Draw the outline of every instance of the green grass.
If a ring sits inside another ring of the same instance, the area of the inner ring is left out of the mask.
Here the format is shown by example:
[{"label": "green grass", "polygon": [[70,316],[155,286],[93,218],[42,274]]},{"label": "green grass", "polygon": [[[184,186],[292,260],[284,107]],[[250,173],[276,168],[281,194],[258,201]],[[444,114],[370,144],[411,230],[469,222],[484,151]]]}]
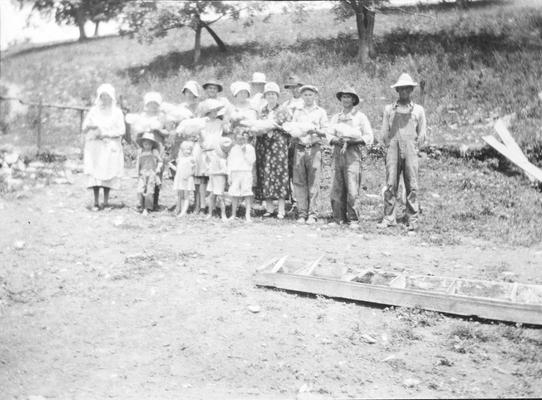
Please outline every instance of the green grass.
[{"label": "green grass", "polygon": [[[264,71],[270,80],[283,82],[291,71],[321,88],[320,102],[330,115],[340,108],[333,94],[346,83],[353,83],[363,99],[361,107],[368,116],[376,132],[380,129],[382,107],[396,97],[389,87],[403,70],[427,82],[426,108],[431,142],[439,145],[479,142],[482,135],[492,133],[491,118],[514,112],[519,115],[511,129],[529,157],[536,162],[542,162],[542,110],[536,96],[542,80],[542,9],[537,2],[524,1],[478,8],[465,12],[456,9],[438,10],[423,10],[423,16],[403,13],[378,14],[376,21],[375,57],[364,69],[359,66],[354,55],[356,47],[354,19],[339,24],[329,11],[311,12],[307,21],[295,22],[290,15],[273,15],[267,23],[260,22],[248,27],[231,21],[217,22],[216,30],[229,46],[228,54],[219,54],[208,36],[204,34],[202,64],[196,67],[191,66],[193,34],[189,29],[176,31],[150,45],[144,45],[126,37],[115,37],[52,47],[2,59],[2,78],[22,86],[26,97],[35,101],[41,94],[45,101],[72,104],[91,104],[97,86],[104,81],[111,82],[133,110],[141,109],[142,95],[149,90],[157,90],[169,101],[179,101],[182,86],[187,79],[205,80],[214,76],[227,84],[235,80],[249,78],[253,71]],[[435,244],[459,243],[465,235],[522,245],[531,245],[542,242],[542,211],[540,194],[512,170],[506,168],[507,176],[497,170],[507,164],[495,160],[477,161],[432,156],[422,164],[420,189],[423,224],[420,239]],[[76,112],[48,110],[44,115],[43,142],[46,149],[82,145],[78,132],[79,118]],[[35,109],[12,125],[10,134],[0,137],[0,144],[7,142],[22,146],[35,144]],[[372,157],[367,163],[365,178],[366,193],[379,194],[384,180],[382,158]],[[364,205],[365,231],[375,231],[374,224],[381,214],[381,202],[366,198]],[[330,164],[328,159],[323,175],[320,210],[324,214],[329,213]]]}]

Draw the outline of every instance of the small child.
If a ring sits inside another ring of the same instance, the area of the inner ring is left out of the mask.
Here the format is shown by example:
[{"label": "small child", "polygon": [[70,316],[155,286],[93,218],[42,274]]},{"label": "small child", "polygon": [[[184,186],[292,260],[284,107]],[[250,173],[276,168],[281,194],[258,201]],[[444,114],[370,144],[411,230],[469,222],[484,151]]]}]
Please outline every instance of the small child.
[{"label": "small child", "polygon": [[232,198],[232,213],[230,219],[234,219],[236,214],[240,199],[245,201],[245,217],[247,222],[252,222],[250,214],[251,212],[251,198],[253,194],[252,189],[253,176],[252,171],[256,158],[254,147],[248,141],[248,135],[240,130],[236,130],[234,134],[234,144],[229,153],[227,160],[228,180],[230,185],[229,190],[229,194]]},{"label": "small child", "polygon": [[196,161],[193,155],[194,142],[185,139],[180,145],[178,156],[176,162],[176,172],[173,187],[177,192],[177,201],[176,214],[180,217],[184,217],[187,213],[188,208],[192,194],[195,190],[194,177]]},{"label": "small child", "polygon": [[137,191],[139,200],[139,208],[142,209],[142,214],[147,215],[149,210],[153,210],[154,203],[155,188],[160,185],[160,181],[159,174],[162,168],[163,162],[158,149],[158,143],[153,134],[149,132],[145,132],[137,141],[138,145],[141,147],[138,151],[136,166],[138,177]]},{"label": "small child", "polygon": [[206,151],[203,156],[207,158],[209,169],[209,182],[207,187],[207,191],[210,192],[209,201],[209,213],[207,218],[211,218],[217,202],[220,209],[221,217],[223,221],[227,220],[226,216],[224,198],[227,180],[227,151],[231,148],[232,140],[226,137],[220,138],[220,143],[214,150]]}]

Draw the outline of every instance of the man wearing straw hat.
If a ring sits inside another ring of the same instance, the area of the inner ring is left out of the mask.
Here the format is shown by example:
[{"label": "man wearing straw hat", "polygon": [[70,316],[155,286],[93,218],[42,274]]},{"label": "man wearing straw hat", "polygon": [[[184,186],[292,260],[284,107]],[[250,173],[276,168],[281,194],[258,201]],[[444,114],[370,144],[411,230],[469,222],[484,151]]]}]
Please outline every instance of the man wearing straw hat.
[{"label": "man wearing straw hat", "polygon": [[412,102],[411,96],[416,84],[408,73],[402,73],[395,84],[391,86],[398,94],[399,98],[395,103],[387,105],[384,110],[381,139],[386,149],[386,188],[384,194],[384,217],[379,227],[384,228],[396,225],[396,198],[399,180],[402,172],[406,191],[406,209],[407,223],[409,230],[416,231],[418,227],[418,215],[419,207],[417,198],[418,184],[418,148],[426,140],[426,119],[423,107]]},{"label": "man wearing straw hat", "polygon": [[312,124],[314,128],[308,135],[295,139],[294,165],[293,168],[293,179],[295,198],[297,202],[298,216],[298,222],[312,224],[316,221],[317,202],[320,192],[321,158],[321,151],[322,137],[325,137],[324,130],[327,126],[328,121],[326,111],[316,104],[316,97],[318,94],[318,89],[312,85],[304,85],[299,89],[304,103],[302,108],[295,110],[291,121]]},{"label": "man wearing straw hat", "polygon": [[360,194],[362,174],[362,164],[367,154],[366,147],[372,144],[374,139],[373,132],[369,121],[365,114],[354,108],[360,103],[360,99],[353,87],[347,87],[336,93],[337,99],[341,102],[342,110],[331,118],[329,131],[331,136],[329,138],[330,143],[333,147],[334,176],[331,191],[331,203],[335,223],[349,223],[351,227],[356,227],[359,220],[360,210]]},{"label": "man wearing straw hat", "polygon": [[265,74],[260,72],[253,72],[252,78],[250,82],[252,94],[250,101],[251,107],[258,112],[265,106],[266,102],[263,95],[265,84],[267,83]]}]

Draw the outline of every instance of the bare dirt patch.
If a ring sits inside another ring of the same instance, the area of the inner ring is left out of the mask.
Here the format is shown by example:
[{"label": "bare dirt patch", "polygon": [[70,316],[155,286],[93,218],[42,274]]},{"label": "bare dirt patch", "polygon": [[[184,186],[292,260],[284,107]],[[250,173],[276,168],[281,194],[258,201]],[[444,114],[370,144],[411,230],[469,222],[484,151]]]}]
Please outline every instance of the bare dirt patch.
[{"label": "bare dirt patch", "polygon": [[[516,248],[464,236],[461,244],[437,246],[399,232],[390,235],[378,234],[372,227],[374,221],[366,221],[367,229],[329,228],[322,224],[312,227],[296,225],[290,221],[258,220],[254,224],[210,222],[194,216],[179,222],[167,210],[144,218],[125,205],[134,205],[133,180],[123,180],[123,189],[113,194],[114,210],[93,213],[86,209],[89,198],[78,175],[74,185],[55,185],[33,190],[29,195],[0,202],[0,219],[7,233],[0,237],[0,382],[5,398],[27,398],[30,394],[54,398],[265,399],[387,397],[451,397],[540,396],[542,334],[540,330],[470,321],[417,310],[390,309],[257,288],[251,279],[255,268],[271,258],[288,253],[296,263],[306,263],[323,254],[328,269],[372,267],[377,269],[498,280],[516,279],[522,282],[542,284],[539,268],[542,263],[542,246]],[[163,192],[163,204],[173,205],[174,199],[167,186]]]}]

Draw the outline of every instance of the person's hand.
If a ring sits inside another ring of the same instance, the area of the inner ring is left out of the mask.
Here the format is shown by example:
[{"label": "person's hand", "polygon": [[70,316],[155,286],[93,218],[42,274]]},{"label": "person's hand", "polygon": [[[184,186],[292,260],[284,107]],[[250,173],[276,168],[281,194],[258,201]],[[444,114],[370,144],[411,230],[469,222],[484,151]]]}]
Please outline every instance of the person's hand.
[{"label": "person's hand", "polygon": [[232,180],[231,175],[227,175],[227,182],[230,187],[232,183]]}]

